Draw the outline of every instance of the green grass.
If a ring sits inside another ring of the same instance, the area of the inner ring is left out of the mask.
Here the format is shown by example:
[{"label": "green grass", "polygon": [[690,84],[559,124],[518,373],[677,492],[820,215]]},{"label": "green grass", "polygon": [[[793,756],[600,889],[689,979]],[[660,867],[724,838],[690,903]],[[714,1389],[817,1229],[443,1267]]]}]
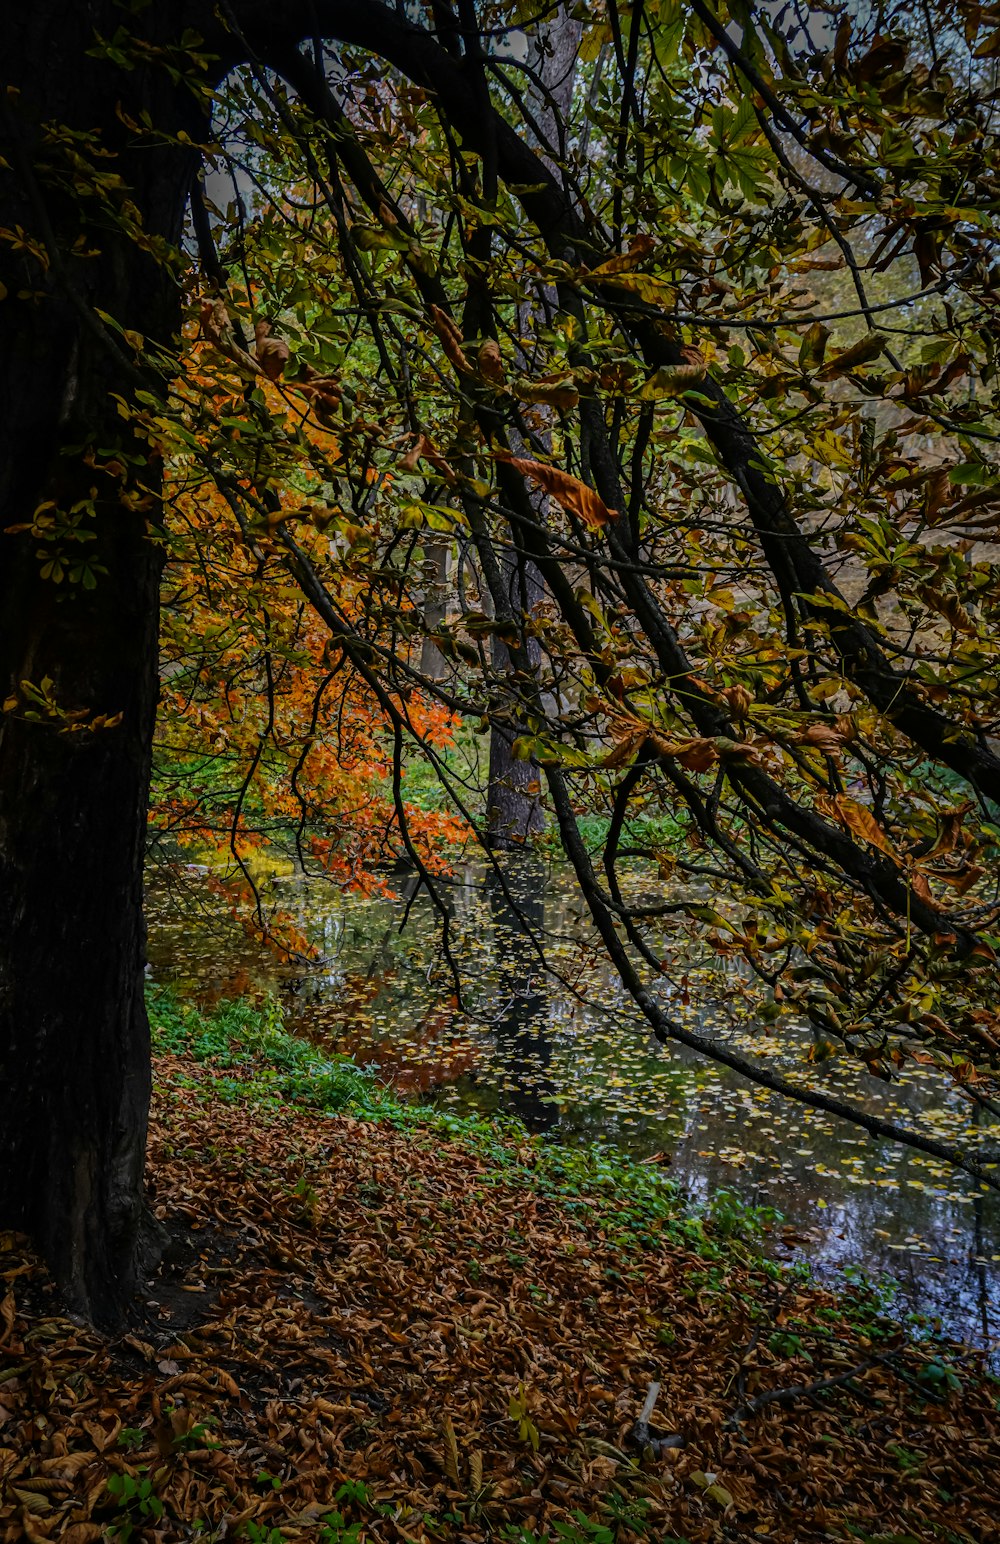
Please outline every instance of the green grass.
[{"label": "green grass", "polygon": [[[365,1116],[401,1116],[406,1108],[377,1084],[374,1075],[344,1057],[329,1057],[306,1040],[284,1031],[280,1006],[271,999],[260,1006],[243,998],[222,1003],[210,1014],[204,1014],[168,989],[153,989],[147,995],[153,1050],[190,1056],[198,1062],[211,1062],[216,1075],[212,1094],[223,1099],[247,1099],[271,1105],[300,1105],[332,1115],[348,1109]],[[225,1074],[240,1073],[238,1080]]]},{"label": "green grass", "polygon": [[[766,1257],[763,1246],[768,1230],[781,1219],[772,1209],[750,1206],[731,1190],[716,1190],[706,1203],[693,1203],[663,1167],[636,1160],[616,1148],[597,1143],[569,1146],[528,1132],[518,1120],[505,1114],[465,1114],[402,1101],[375,1073],[344,1056],[330,1054],[284,1028],[280,1003],[236,999],[204,1013],[169,989],[150,988],[148,1002],[154,1051],[178,1053],[212,1065],[211,1085],[190,1080],[190,1097],[316,1112],[319,1117],[346,1114],[409,1131],[417,1141],[460,1144],[485,1165],[481,1183],[539,1195],[556,1203],[565,1218],[570,1246],[583,1252],[596,1237],[614,1246],[624,1276],[643,1270],[643,1256],[669,1241],[702,1257],[704,1269],[689,1276],[691,1294],[726,1292],[730,1266],[751,1264],[757,1277],[809,1280],[806,1264],[781,1265]],[[892,1294],[887,1283],[874,1284],[862,1276],[843,1291],[836,1306],[818,1310],[811,1329],[834,1334],[846,1323],[879,1339],[900,1328],[888,1305]],[[937,1339],[924,1319],[912,1314],[907,1326],[911,1339]]]},{"label": "green grass", "polygon": [[273,1108],[296,1107],[326,1116],[348,1113],[358,1118],[387,1123],[438,1142],[460,1142],[488,1165],[486,1184],[501,1184],[557,1200],[578,1234],[596,1234],[617,1247],[625,1263],[668,1238],[716,1261],[736,1246],[753,1249],[776,1214],[746,1205],[730,1191],[717,1191],[706,1206],[691,1206],[675,1181],[660,1166],[642,1163],[612,1147],[596,1144],[571,1147],[530,1135],[519,1121],[506,1115],[468,1115],[404,1102],[370,1070],[343,1056],[334,1056],[284,1029],[280,1005],[271,999],[259,1005],[243,998],[223,1003],[206,1014],[168,989],[152,988],[147,998],[154,1051],[181,1054],[212,1066],[213,1079],[208,1097],[226,1102],[248,1101]]}]

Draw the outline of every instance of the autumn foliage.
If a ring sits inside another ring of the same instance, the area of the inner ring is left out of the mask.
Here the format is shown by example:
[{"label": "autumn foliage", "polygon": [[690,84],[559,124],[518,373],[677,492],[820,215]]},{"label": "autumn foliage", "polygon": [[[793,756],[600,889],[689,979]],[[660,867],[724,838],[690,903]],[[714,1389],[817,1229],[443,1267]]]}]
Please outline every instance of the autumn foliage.
[{"label": "autumn foliage", "polygon": [[[402,851],[399,815],[416,850],[433,871],[466,839],[463,827],[452,815],[394,802],[392,737],[377,699],[353,671],[297,588],[282,572],[274,531],[286,522],[317,561],[332,558],[337,567],[336,601],[346,621],[361,615],[365,604],[365,555],[378,534],[349,522],[338,510],[310,501],[307,491],[287,489],[276,517],[236,526],[219,486],[204,470],[198,456],[173,455],[168,486],[160,700],[152,823],[154,850],[162,862],[180,856],[210,865],[218,882],[224,876],[235,901],[254,912],[253,873],[283,860],[364,891],[386,887],[385,873]],[[239,437],[245,402],[225,394],[216,376],[207,375],[204,343],[193,338],[190,368],[178,390],[185,395],[202,388],[200,434]],[[272,387],[261,406],[269,413],[297,413],[310,451],[335,464],[340,454],[336,439],[309,414],[316,397],[284,399]],[[450,744],[456,716],[412,691],[405,708],[416,733],[437,749]],[[279,380],[288,348],[265,350],[267,324],[258,324],[255,356],[265,377]],[[222,339],[219,301],[201,317],[213,345]],[[215,362],[250,370],[236,347]]]}]

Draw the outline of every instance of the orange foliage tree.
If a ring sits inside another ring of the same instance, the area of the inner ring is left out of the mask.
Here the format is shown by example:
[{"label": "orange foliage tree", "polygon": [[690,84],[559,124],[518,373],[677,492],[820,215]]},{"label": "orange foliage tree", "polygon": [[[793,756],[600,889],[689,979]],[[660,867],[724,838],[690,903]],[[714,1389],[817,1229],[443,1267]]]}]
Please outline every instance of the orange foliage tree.
[{"label": "orange foliage tree", "polygon": [[[186,455],[182,441],[170,444],[168,455],[159,704],[150,823],[153,851],[162,862],[186,853],[207,863],[244,918],[249,916],[275,943],[305,947],[286,919],[265,917],[253,874],[255,853],[270,861],[290,859],[301,869],[369,893],[387,887],[384,870],[409,847],[433,873],[447,865],[447,855],[468,840],[464,823],[448,810],[423,809],[404,798],[386,713],[287,574],[271,530],[240,530],[216,479],[205,469],[203,449],[246,409],[234,351],[228,357],[194,337],[177,387],[182,396],[199,391],[199,449]],[[375,537],[346,519],[322,515],[309,502],[310,467],[319,460],[327,469],[341,459],[337,438],[310,414],[307,399],[300,399],[303,469],[300,487],[287,489],[279,520],[296,522],[315,561],[338,559],[332,567],[337,604],[355,627],[363,616],[367,552]],[[451,744],[457,717],[451,710],[413,690],[405,708],[420,739],[443,752]],[[297,410],[262,370],[242,365],[269,416]],[[255,351],[268,363],[260,327]],[[211,301],[201,323],[211,331]]]}]

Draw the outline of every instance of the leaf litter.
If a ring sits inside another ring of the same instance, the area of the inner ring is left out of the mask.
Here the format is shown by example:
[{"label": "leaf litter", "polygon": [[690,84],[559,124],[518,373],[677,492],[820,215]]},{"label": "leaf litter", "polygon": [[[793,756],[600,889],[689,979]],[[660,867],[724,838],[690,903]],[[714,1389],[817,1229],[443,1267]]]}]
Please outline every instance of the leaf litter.
[{"label": "leaf litter", "polygon": [[[520,1132],[399,1123],[260,1104],[249,1068],[220,1077],[212,1064],[170,1054],[157,1059],[149,1175],[156,1210],[173,1241],[128,1333],[111,1342],[64,1315],[42,1269],[17,1234],[0,1238],[0,1540],[43,1540],[316,1539],[325,1544],[449,1544],[743,1540],[993,1538],[998,1510],[998,1388],[978,1356],[955,1345],[916,1346],[860,1296],[835,1294],[778,1271],[724,1229],[674,1213],[642,1209],[637,1163],[565,1160],[572,1182],[552,1183],[561,1163]],[[657,1384],[651,1439],[634,1435]]]},{"label": "leaf litter", "polygon": [[[1000,1282],[989,1268],[1000,1260],[1000,1220],[995,1195],[934,1159],[880,1142],[818,1111],[799,1109],[675,1047],[667,1057],[628,1007],[557,876],[547,885],[548,953],[577,983],[580,1001],[559,990],[558,982],[524,978],[517,951],[474,885],[460,902],[461,946],[476,1012],[459,1012],[440,968],[436,914],[423,897],[407,910],[407,931],[397,936],[402,903],[331,896],[329,886],[299,885],[296,915],[327,951],[336,939],[327,974],[292,982],[274,975],[274,961],[225,929],[225,919],[185,914],[181,925],[154,908],[152,932],[158,979],[178,979],[201,1000],[278,989],[284,999],[288,1025],[318,1046],[377,1066],[403,1097],[426,1098],[465,1112],[510,1108],[536,1130],[546,1126],[566,1142],[609,1141],[639,1157],[664,1149],[672,1154],[674,1174],[699,1195],[725,1185],[782,1211],[797,1239],[795,1252],[830,1277],[844,1271],[895,1279],[899,1300],[917,1311],[941,1316],[949,1333],[988,1340],[1000,1309]],[[837,1059],[807,1060],[811,1036],[788,1027],[781,1035],[762,1034],[758,1014],[739,997],[742,978],[690,948],[677,958],[673,1016],[822,1091],[852,1099],[905,1126],[915,1118],[941,1140],[982,1141],[965,1100],[927,1068],[909,1067],[905,1082],[890,1085],[871,1077],[859,1091],[853,1071]],[[541,992],[543,1008],[522,1009],[513,1039],[508,1031],[518,1004],[536,1003]],[[909,1269],[909,1256],[921,1258],[920,1271]]]}]

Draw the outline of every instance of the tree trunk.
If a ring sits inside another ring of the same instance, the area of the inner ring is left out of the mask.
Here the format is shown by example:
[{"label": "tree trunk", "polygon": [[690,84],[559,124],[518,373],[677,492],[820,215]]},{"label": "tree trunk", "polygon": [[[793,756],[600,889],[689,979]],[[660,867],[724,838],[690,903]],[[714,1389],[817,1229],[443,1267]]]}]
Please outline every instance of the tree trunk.
[{"label": "tree trunk", "polygon": [[[424,590],[423,616],[424,628],[427,633],[437,632],[445,620],[449,593],[449,570],[452,539],[446,536],[429,533],[423,537],[424,561],[423,568]],[[431,637],[425,637],[422,644],[420,666],[421,674],[430,680],[443,680],[448,672],[448,665],[440,649]]]},{"label": "tree trunk", "polygon": [[[120,1321],[130,1300],[146,1222],[142,1186],[150,1082],[148,1032],[143,996],[145,952],[142,886],[150,753],[157,688],[159,550],[147,527],[157,517],[158,467],[110,394],[129,400],[140,378],[130,344],[99,320],[98,310],[149,340],[170,344],[180,324],[179,289],[167,263],[156,261],[126,227],[139,219],[148,237],[177,244],[192,170],[192,151],[154,140],[135,149],[116,109],[135,118],[146,108],[157,125],[198,133],[193,96],[156,65],[125,72],[88,56],[97,32],[112,37],[122,13],[108,0],[85,7],[18,7],[1,25],[4,149],[10,170],[0,170],[0,226],[22,226],[42,255],[4,249],[0,310],[0,686],[0,830],[0,1224],[31,1234],[74,1308],[108,1327]],[[78,132],[73,151],[98,170],[123,178],[131,208],[114,191],[104,198],[43,125],[55,122]]]},{"label": "tree trunk", "polygon": [[[525,730],[518,720],[516,705],[491,718],[487,810],[488,839],[491,846],[502,851],[516,850],[544,831],[544,813],[541,801],[541,779],[537,763],[514,756],[515,741]],[[515,613],[527,615],[543,595],[541,580],[534,565],[524,564],[519,570],[508,550],[502,553],[502,569],[510,603]],[[492,641],[492,671],[498,683],[514,676],[508,647],[495,637]],[[531,639],[528,650],[534,668],[541,660],[537,642]]]},{"label": "tree trunk", "polygon": [[[543,162],[558,175],[558,159],[568,148],[559,141],[568,124],[582,24],[561,4],[552,16],[538,25],[528,38],[528,63],[536,77],[525,89],[525,103],[533,124],[527,127],[528,142],[540,150]],[[490,738],[487,828],[491,845],[500,850],[516,850],[546,829],[539,769],[536,763],[515,758],[512,747],[521,730],[517,723],[492,722]],[[506,548],[502,559],[509,600],[515,612],[527,615],[544,599],[544,584],[536,565],[526,558],[519,564]],[[556,310],[555,291],[543,285],[536,301],[521,302],[516,311],[521,356],[518,366],[529,377],[535,368],[535,335],[545,320],[546,305]],[[492,654],[493,671],[499,679],[511,671],[508,649],[501,641],[494,640]],[[547,496],[539,489],[530,494],[536,517],[543,521]],[[515,431],[510,432],[511,449],[517,456],[531,456],[532,452]],[[528,645],[534,665],[541,661],[537,644]],[[511,530],[511,543],[517,543],[517,531]]]}]

